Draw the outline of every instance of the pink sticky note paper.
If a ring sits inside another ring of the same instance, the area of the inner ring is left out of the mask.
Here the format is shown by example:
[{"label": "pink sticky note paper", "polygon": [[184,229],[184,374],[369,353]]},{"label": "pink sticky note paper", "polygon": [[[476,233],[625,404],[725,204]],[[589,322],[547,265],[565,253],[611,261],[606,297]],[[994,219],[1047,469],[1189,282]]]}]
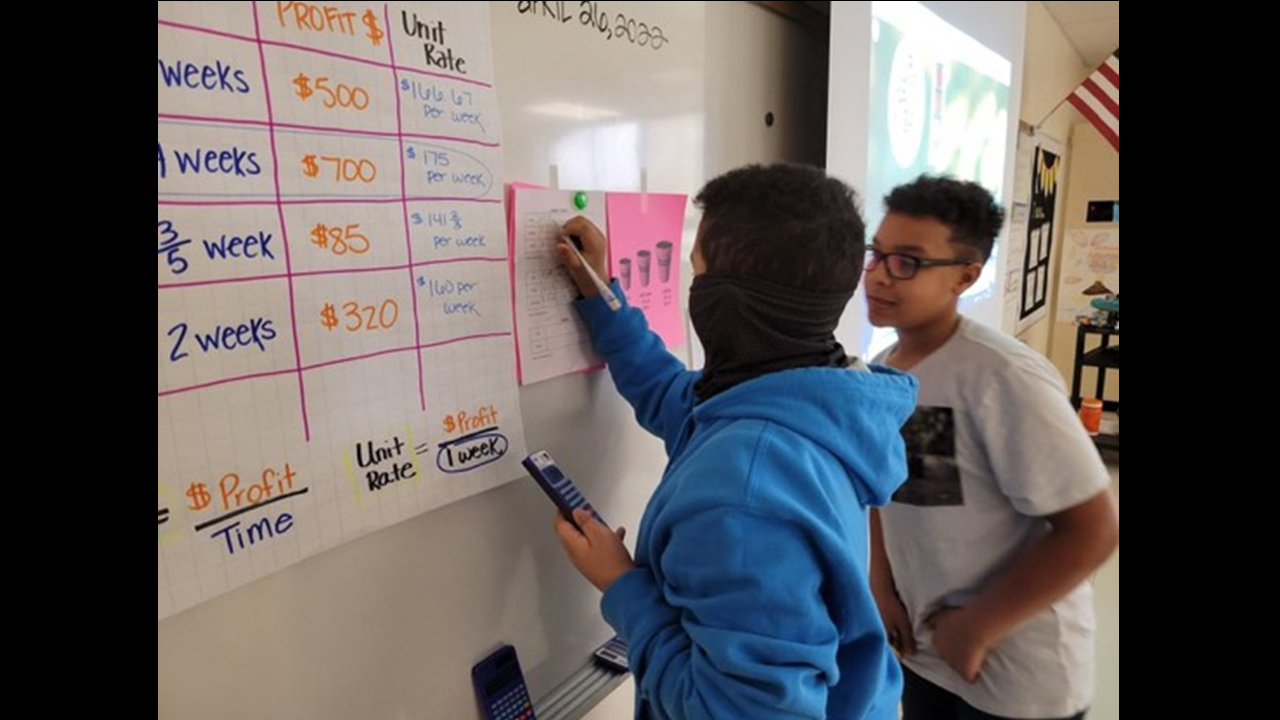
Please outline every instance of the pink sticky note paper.
[{"label": "pink sticky note paper", "polygon": [[611,274],[619,280],[630,304],[644,312],[652,329],[660,335],[667,347],[677,347],[685,343],[684,323],[680,305],[679,271],[683,254],[681,242],[687,196],[679,194],[609,192],[606,197]]}]

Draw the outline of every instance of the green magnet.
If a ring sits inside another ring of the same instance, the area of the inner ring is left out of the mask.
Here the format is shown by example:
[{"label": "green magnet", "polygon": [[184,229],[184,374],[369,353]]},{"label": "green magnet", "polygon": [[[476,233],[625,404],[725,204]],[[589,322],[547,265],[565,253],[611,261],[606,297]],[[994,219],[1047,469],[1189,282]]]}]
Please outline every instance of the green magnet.
[{"label": "green magnet", "polygon": [[573,196],[573,203],[576,209],[580,210],[585,210],[588,205],[588,197],[586,192],[582,191],[578,191]]}]

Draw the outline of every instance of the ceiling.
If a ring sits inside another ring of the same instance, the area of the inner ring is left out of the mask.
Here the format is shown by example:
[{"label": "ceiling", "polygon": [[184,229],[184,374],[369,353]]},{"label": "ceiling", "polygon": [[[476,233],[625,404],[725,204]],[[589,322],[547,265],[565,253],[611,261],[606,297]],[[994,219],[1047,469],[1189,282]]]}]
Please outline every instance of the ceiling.
[{"label": "ceiling", "polygon": [[1044,0],[1043,4],[1062,30],[1065,35],[1081,56],[1085,64],[1091,68],[1101,64],[1119,45],[1119,0],[1109,1],[1052,1]]},{"label": "ceiling", "polygon": [[[1119,0],[1061,1],[1043,0],[1043,4],[1087,65],[1093,67],[1101,64],[1119,45]],[[830,1],[810,1],[802,3],[786,2],[761,2],[757,3],[804,23],[825,30],[830,13]]]}]

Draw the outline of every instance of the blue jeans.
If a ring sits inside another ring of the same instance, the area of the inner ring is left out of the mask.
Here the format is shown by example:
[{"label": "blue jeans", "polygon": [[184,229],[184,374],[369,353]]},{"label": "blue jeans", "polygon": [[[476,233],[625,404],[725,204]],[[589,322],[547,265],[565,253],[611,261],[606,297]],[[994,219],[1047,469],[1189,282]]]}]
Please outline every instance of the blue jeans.
[{"label": "blue jeans", "polygon": [[[971,706],[958,696],[934,684],[914,673],[903,665],[904,685],[902,698],[903,712],[903,720],[1012,720],[1012,719],[986,713]],[[1083,720],[1086,712],[1082,712],[1064,720]]]}]

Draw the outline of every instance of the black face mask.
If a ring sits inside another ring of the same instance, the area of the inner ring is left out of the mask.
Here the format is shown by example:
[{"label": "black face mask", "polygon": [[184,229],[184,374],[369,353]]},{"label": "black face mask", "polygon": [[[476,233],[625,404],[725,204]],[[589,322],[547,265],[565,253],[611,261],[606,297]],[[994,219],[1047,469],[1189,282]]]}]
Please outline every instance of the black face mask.
[{"label": "black face mask", "polygon": [[802,367],[845,367],[849,360],[833,333],[853,291],[807,292],[749,278],[721,276],[714,277],[703,274],[692,280],[689,303],[691,320],[707,355],[702,377],[694,388],[700,402],[743,382],[771,372]]}]

